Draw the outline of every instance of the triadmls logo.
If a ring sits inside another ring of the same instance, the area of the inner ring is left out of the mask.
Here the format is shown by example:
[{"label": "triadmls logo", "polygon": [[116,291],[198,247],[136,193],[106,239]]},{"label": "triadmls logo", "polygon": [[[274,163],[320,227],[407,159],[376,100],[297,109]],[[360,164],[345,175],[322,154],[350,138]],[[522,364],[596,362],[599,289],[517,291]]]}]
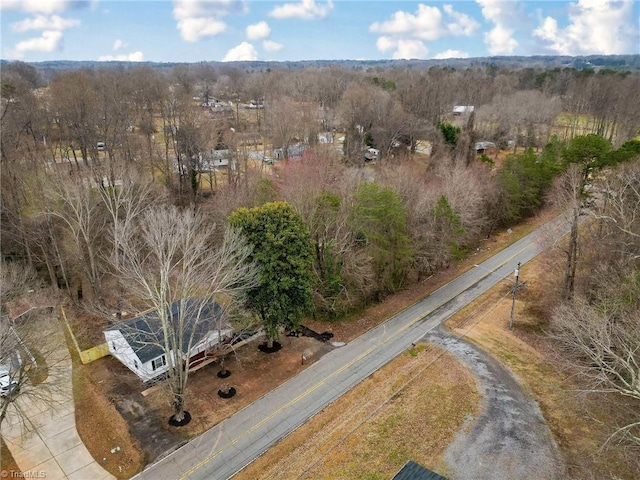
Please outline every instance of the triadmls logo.
[{"label": "triadmls logo", "polygon": [[42,470],[28,470],[23,472],[16,470],[0,470],[0,478],[5,479],[16,479],[20,478],[33,479],[45,479],[47,476],[46,471]]}]

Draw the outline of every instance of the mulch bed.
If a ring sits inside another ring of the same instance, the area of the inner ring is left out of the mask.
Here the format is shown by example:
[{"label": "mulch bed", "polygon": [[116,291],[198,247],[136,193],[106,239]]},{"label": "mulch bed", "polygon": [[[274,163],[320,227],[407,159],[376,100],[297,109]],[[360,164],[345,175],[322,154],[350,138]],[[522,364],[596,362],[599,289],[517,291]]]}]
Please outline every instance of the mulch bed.
[{"label": "mulch bed", "polygon": [[231,398],[236,395],[237,391],[234,387],[228,387],[230,388],[226,388],[220,389],[218,391],[218,395],[222,398],[227,399]]},{"label": "mulch bed", "polygon": [[269,353],[274,353],[278,351],[282,348],[282,345],[278,342],[274,341],[272,347],[268,347],[268,343],[263,343],[258,346],[258,348],[261,352],[271,354]]}]

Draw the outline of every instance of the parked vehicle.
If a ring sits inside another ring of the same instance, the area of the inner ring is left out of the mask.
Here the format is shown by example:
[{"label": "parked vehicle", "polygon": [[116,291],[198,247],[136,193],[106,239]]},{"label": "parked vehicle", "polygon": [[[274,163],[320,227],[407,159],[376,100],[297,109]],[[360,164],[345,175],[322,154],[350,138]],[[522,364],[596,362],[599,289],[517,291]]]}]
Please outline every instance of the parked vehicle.
[{"label": "parked vehicle", "polygon": [[0,364],[0,397],[4,397],[19,389],[19,383],[15,378],[15,372],[19,371],[22,364],[22,359],[20,353],[16,350],[11,354],[2,357],[2,361],[5,363]]}]

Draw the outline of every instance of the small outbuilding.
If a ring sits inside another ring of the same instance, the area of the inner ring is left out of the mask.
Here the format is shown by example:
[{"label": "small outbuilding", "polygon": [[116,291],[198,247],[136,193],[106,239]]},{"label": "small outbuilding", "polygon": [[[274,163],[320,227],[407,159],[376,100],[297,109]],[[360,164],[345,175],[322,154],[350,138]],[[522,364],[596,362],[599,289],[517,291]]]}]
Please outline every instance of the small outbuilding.
[{"label": "small outbuilding", "polygon": [[[116,358],[145,382],[156,379],[164,374],[168,369],[162,324],[157,311],[151,310],[105,330],[104,335],[111,355]],[[190,370],[207,360],[207,353],[230,337],[232,330],[228,323],[223,309],[216,301],[204,302],[200,299],[190,298],[174,302],[169,309],[169,318],[174,324],[173,328],[178,329],[178,322],[182,321],[183,336],[183,344],[180,352],[170,352],[171,355],[179,355],[184,361],[188,361]],[[191,348],[188,347],[191,338]]]},{"label": "small outbuilding", "polygon": [[452,111],[453,115],[458,116],[465,114],[469,114],[475,111],[475,107],[471,105],[457,105],[455,106],[454,106]]},{"label": "small outbuilding", "polygon": [[495,151],[497,147],[495,143],[488,141],[479,141],[481,142],[476,142],[474,147],[477,154],[481,154],[485,153],[490,150]]}]

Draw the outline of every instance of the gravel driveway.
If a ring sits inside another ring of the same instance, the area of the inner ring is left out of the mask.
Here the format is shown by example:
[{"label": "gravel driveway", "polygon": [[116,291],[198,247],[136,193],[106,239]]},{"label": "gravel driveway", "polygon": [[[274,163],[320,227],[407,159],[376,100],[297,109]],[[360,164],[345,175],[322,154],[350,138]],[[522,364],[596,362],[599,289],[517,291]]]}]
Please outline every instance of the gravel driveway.
[{"label": "gravel driveway", "polygon": [[479,417],[470,420],[458,434],[445,453],[449,478],[474,480],[491,479],[505,479],[548,480],[565,478],[564,464],[556,444],[535,400],[529,396],[508,369],[482,350],[454,336],[442,327],[438,327],[425,336],[424,340],[446,349],[469,367],[477,380],[479,392],[484,401]]}]

